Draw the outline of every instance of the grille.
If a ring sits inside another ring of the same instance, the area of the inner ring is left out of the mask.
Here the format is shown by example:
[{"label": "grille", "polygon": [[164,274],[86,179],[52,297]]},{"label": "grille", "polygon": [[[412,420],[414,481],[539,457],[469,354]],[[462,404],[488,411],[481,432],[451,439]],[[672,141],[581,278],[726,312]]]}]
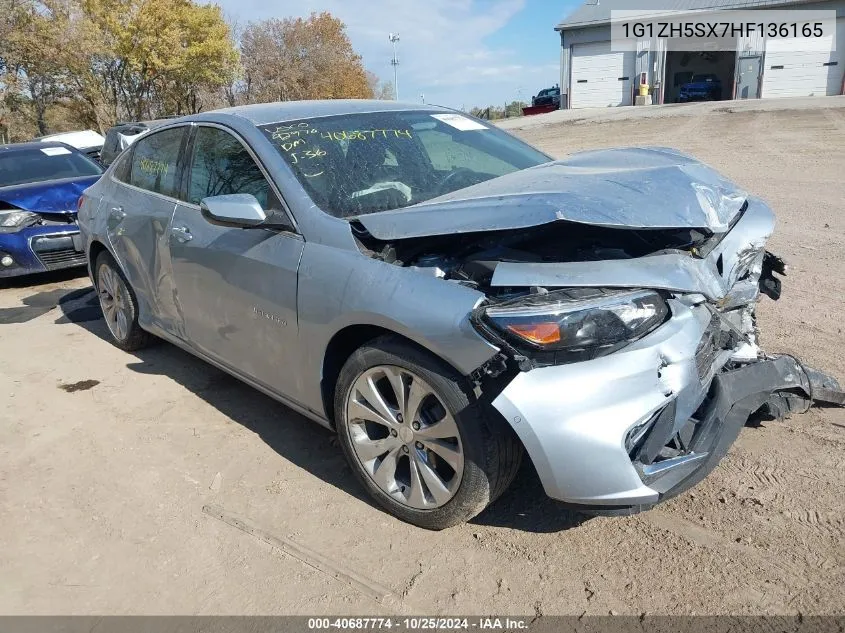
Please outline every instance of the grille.
[{"label": "grille", "polygon": [[54,225],[52,224],[61,225],[69,225],[69,228],[76,228],[76,213],[55,213],[39,212],[38,214],[41,218],[43,224]]},{"label": "grille", "polygon": [[36,253],[38,257],[45,267],[49,270],[64,268],[77,265],[82,265],[86,264],[85,254],[77,251],[73,248]]}]

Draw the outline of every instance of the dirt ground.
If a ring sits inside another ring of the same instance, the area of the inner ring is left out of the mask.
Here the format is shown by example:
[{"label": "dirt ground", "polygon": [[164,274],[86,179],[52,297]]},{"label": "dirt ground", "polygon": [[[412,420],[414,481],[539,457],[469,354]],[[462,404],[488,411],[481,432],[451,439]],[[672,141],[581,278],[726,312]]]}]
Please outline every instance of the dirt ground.
[{"label": "dirt ground", "polygon": [[[725,461],[698,488],[647,513],[627,518],[584,519],[547,500],[529,466],[502,500],[470,524],[436,534],[401,523],[372,506],[354,481],[331,434],[216,369],[165,343],[131,356],[110,345],[86,277],[66,274],[5,284],[0,295],[0,613],[197,614],[643,614],[832,614],[845,612],[845,409],[817,409],[787,421],[744,430]],[[770,247],[792,264],[780,303],[764,298],[760,310],[764,344],[772,351],[791,352],[845,380],[843,317],[845,313],[845,108],[799,111],[721,113],[673,118],[533,125],[517,133],[558,156],[591,147],[641,144],[677,146],[711,164],[772,204],[780,221]]]}]

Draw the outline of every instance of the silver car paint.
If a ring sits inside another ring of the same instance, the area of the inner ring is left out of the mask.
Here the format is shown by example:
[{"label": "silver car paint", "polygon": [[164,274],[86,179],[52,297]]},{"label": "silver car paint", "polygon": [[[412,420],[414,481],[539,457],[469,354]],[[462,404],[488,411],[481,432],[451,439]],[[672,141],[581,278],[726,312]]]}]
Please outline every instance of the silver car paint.
[{"label": "silver car paint", "polygon": [[[169,240],[169,226],[176,204],[176,200],[127,185],[118,185],[110,176],[113,171],[113,166],[99,182],[87,192],[97,194],[102,191],[103,203],[97,215],[99,240],[110,246],[110,251],[121,266],[137,295],[141,321],[147,326],[170,331],[180,331],[181,319],[175,299],[175,288],[173,284],[169,250],[166,246]],[[116,187],[121,187],[120,196],[109,196],[106,192],[116,192]],[[85,215],[83,210],[80,225],[85,235]]]},{"label": "silver car paint", "polygon": [[566,159],[515,172],[406,208],[361,217],[360,221],[373,236],[385,240],[432,235],[525,228],[562,220],[609,227],[642,228],[706,228],[718,233],[725,231],[739,212],[748,196],[712,169],[677,151],[664,148],[632,148],[617,150],[600,150],[576,154]]},{"label": "silver car paint", "polygon": [[[333,339],[357,325],[376,325],[409,337],[467,376],[499,351],[470,326],[469,315],[485,297],[479,292],[417,271],[373,260],[358,251],[348,223],[318,210],[256,124],[356,111],[418,108],[383,102],[320,102],[316,104],[262,105],[198,115],[181,120],[222,126],[239,136],[250,148],[280,194],[297,230],[278,233],[213,226],[202,218],[197,207],[147,193],[145,206],[138,190],[113,179],[114,166],[89,192],[79,219],[88,250],[96,240],[113,252],[139,297],[141,324],[328,425],[321,387],[326,350]],[[695,370],[694,353],[710,312],[703,306],[691,307],[679,298],[671,303],[673,318],[654,333],[610,356],[591,361],[519,373],[493,403],[521,436],[550,496],[582,503],[602,504],[653,501],[656,494],[640,481],[623,447],[624,433],[673,398],[677,404],[677,422],[689,416],[703,399],[710,377],[701,382]],[[665,201],[681,186],[680,172],[698,194],[669,213],[669,222],[652,203],[639,220],[630,204],[617,212],[586,203],[579,221],[600,220],[607,225],[692,225],[704,217],[711,228],[726,226],[735,216],[737,190],[675,152],[650,152],[660,167],[634,175],[629,168],[613,167],[612,152],[586,159],[576,169],[552,165],[545,174],[567,173],[571,184],[584,177],[598,196],[601,181],[617,178],[613,199],[644,200],[634,180],[649,173],[651,191],[662,191]],[[720,245],[726,272],[719,281],[707,267],[713,263],[709,257],[697,268],[652,267],[646,258],[625,261],[622,284],[669,288],[725,297],[740,253],[758,245],[771,231],[771,213],[757,202]],[[566,283],[578,276],[562,263],[538,271],[527,265],[508,265],[500,274],[523,286],[539,281]],[[551,219],[576,218],[573,206],[562,210],[558,193],[537,195],[525,221],[535,226]],[[438,230],[436,202],[424,213],[409,212],[402,230],[425,236]],[[498,224],[490,226],[479,211],[468,211],[464,231],[504,227],[506,199],[488,209]],[[378,235],[396,235],[398,214],[377,214],[361,220]],[[126,207],[127,217],[120,220],[104,211],[118,204]],[[614,266],[613,261],[590,264],[598,275]],[[698,190],[688,177],[697,173],[705,180]],[[186,227],[193,237],[187,244],[178,242]],[[478,209],[492,200],[486,195],[479,199]],[[756,293],[745,290],[744,299],[756,299]],[[444,218],[453,202],[443,203]],[[672,175],[663,188],[661,176]],[[557,205],[554,218],[546,210]]]},{"label": "silver car paint", "polygon": [[[707,257],[695,258],[685,252],[668,253],[639,258],[598,262],[534,263],[518,263],[504,262],[496,267],[491,284],[495,287],[530,285],[556,287],[643,287],[702,294],[711,299],[721,299],[735,291],[742,291],[746,286],[736,287],[739,277],[750,267],[759,266],[764,246],[774,229],[774,215],[767,205],[758,199],[749,198],[747,210],[736,225]],[[751,296],[746,296],[742,299],[747,303],[757,298],[757,283],[752,281],[750,285]],[[755,259],[744,264],[741,259],[746,253]]]},{"label": "silver car paint", "polygon": [[[612,355],[580,363],[542,368],[519,374],[493,402],[494,407],[510,422],[530,454],[547,494],[551,497],[573,503],[607,505],[647,504],[657,501],[658,493],[643,484],[624,448],[624,439],[629,430],[648,419],[672,400],[676,401],[676,431],[694,413],[704,398],[709,380],[700,381],[695,362],[696,348],[709,322],[710,312],[703,306],[690,308],[677,301],[670,301],[673,319],[650,335]],[[596,473],[590,477],[583,477],[584,472]]]},{"label": "silver car paint", "polygon": [[179,203],[173,216],[169,248],[171,255],[172,275],[182,316],[186,340],[201,352],[274,391],[283,394],[294,393],[297,341],[297,271],[305,242],[298,235],[259,229],[253,230],[223,227],[206,221],[196,206]]},{"label": "silver car paint", "polygon": [[[327,425],[331,413],[325,409],[320,384],[326,350],[331,340],[353,325],[377,325],[405,336],[436,353],[463,374],[468,374],[499,351],[473,329],[467,317],[485,296],[478,292],[367,258],[356,247],[348,223],[317,210],[266,138],[248,119],[230,114],[211,113],[180,120],[221,126],[242,139],[276,187],[299,233],[219,227],[203,219],[198,206],[140,190],[113,178],[117,160],[95,187],[88,190],[80,221],[88,250],[94,240],[108,246],[138,295],[141,326],[209,360]],[[132,203],[123,220],[96,211],[93,201],[103,199],[103,207],[113,207],[128,199],[134,201],[136,194],[150,202],[146,205]],[[175,298],[179,316],[178,323],[160,319],[159,306]],[[284,120],[290,112],[277,106],[274,122]],[[436,296],[439,309],[432,313],[431,296]],[[129,236],[124,229],[128,218],[134,228]],[[186,228],[192,239],[182,243]],[[310,278],[320,282],[303,283]]]}]

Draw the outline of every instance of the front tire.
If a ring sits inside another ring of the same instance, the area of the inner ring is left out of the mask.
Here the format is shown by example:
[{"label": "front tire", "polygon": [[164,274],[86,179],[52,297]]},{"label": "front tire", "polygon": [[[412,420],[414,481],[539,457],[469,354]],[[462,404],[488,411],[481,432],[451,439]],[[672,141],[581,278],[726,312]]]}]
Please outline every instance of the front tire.
[{"label": "front tire", "polygon": [[502,494],[514,479],[522,458],[523,448],[511,428],[474,397],[460,375],[434,356],[398,338],[388,336],[377,339],[353,353],[342,369],[336,386],[334,408],[339,440],[351,468],[367,491],[379,505],[402,520],[427,529],[440,530],[466,521],[477,515]]},{"label": "front tire", "polygon": [[137,298],[111,254],[104,252],[97,257],[95,264],[95,283],[102,311],[113,342],[118,347],[126,351],[135,351],[148,345],[153,339],[152,335],[142,329],[138,323]]}]

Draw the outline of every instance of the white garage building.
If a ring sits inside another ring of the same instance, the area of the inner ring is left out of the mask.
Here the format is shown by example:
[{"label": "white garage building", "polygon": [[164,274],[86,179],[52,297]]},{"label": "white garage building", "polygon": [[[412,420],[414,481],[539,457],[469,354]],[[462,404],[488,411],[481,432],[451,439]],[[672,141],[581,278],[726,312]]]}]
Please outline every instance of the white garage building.
[{"label": "white garage building", "polygon": [[722,87],[721,100],[801,96],[841,95],[845,85],[845,0],[662,0],[654,0],[647,7],[657,11],[663,6],[669,11],[728,9],[768,9],[835,10],[837,17],[836,39],[828,37],[829,45],[813,51],[798,52],[784,40],[767,40],[759,36],[736,38],[736,51],[691,52],[673,49],[671,40],[646,39],[638,42],[636,52],[615,52],[611,50],[611,11],[632,9],[630,0],[589,0],[556,26],[561,42],[561,109],[632,105],[643,72],[655,103],[677,102],[681,86],[690,82],[693,76],[702,74],[718,76]]}]

